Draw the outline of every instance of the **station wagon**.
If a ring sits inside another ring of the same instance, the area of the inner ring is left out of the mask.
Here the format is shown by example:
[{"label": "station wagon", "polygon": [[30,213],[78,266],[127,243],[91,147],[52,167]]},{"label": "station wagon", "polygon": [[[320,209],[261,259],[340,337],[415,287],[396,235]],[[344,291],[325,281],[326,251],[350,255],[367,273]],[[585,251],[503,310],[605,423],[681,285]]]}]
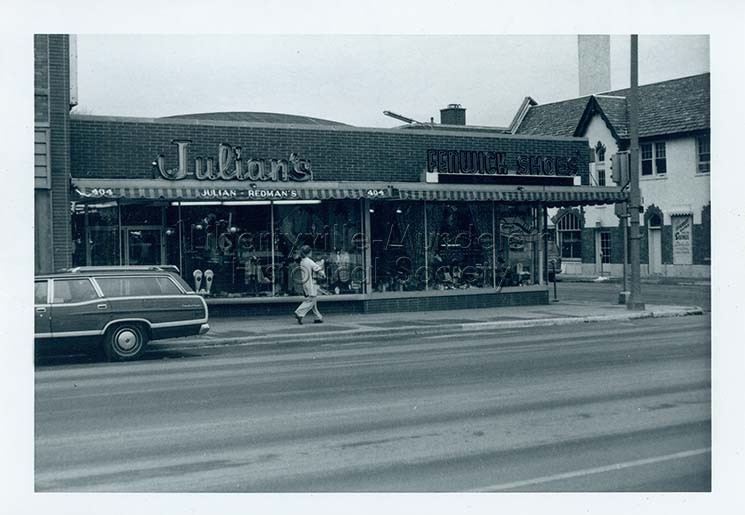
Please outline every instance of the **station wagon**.
[{"label": "station wagon", "polygon": [[203,334],[209,330],[207,305],[202,297],[196,294],[178,274],[166,267],[79,267],[60,273],[35,277],[35,340],[37,345],[70,342],[94,343],[101,346],[107,358],[112,361],[132,360],[141,356],[149,340]]}]

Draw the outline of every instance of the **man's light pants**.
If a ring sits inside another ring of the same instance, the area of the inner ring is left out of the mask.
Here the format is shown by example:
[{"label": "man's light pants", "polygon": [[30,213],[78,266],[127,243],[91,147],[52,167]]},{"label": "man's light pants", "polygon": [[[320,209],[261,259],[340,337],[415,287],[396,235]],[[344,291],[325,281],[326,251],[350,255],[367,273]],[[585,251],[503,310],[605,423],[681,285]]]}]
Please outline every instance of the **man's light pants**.
[{"label": "man's light pants", "polygon": [[322,316],[318,310],[317,305],[317,296],[309,296],[305,298],[305,299],[295,311],[296,316],[302,318],[306,316],[311,309],[317,320],[322,320]]}]

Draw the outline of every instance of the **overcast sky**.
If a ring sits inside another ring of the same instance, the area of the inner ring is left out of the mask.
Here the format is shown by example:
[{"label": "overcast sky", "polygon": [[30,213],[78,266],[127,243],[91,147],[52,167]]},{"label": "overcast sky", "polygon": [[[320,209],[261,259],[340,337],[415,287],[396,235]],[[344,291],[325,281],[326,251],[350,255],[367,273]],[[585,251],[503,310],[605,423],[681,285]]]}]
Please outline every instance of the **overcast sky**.
[{"label": "overcast sky", "polygon": [[[150,117],[212,111],[260,111],[307,115],[366,127],[393,127],[400,123],[381,114],[387,109],[421,121],[439,120],[439,109],[452,102],[465,106],[469,125],[508,125],[524,96],[531,95],[539,104],[578,96],[577,37],[570,36],[409,36],[135,35],[78,36],[79,111],[90,114]],[[709,72],[709,36],[640,36],[640,84]],[[611,37],[611,86],[615,89],[629,86],[629,36]]]}]

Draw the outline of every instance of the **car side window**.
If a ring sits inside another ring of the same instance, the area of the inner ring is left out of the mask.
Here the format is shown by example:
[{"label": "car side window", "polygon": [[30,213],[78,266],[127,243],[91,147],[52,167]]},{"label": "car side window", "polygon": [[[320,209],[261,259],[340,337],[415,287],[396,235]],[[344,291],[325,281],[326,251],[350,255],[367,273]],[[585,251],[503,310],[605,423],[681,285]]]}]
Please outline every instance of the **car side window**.
[{"label": "car side window", "polygon": [[35,281],[35,304],[47,304],[48,302],[47,289],[48,281]]},{"label": "car side window", "polygon": [[105,296],[110,297],[153,296],[151,295],[171,295],[182,294],[178,288],[171,280],[166,277],[155,277],[103,277],[95,278]]},{"label": "car side window", "polygon": [[161,295],[181,295],[182,293],[178,287],[174,283],[174,282],[167,277],[157,277],[156,280],[158,284],[160,291]]},{"label": "car side window", "polygon": [[74,303],[87,301],[97,299],[98,296],[90,280],[86,278],[79,278],[75,279],[54,279],[54,294],[53,303]]},{"label": "car side window", "polygon": [[116,297],[129,296],[129,284],[126,278],[112,277],[108,277],[106,278],[95,278],[104,296],[109,298]]}]

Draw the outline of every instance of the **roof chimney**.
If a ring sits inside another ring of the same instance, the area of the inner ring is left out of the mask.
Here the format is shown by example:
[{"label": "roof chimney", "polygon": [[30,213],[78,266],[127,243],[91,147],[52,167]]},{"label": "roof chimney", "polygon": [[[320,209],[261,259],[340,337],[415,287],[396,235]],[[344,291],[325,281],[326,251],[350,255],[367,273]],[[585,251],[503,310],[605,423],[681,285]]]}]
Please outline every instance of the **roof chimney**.
[{"label": "roof chimney", "polygon": [[610,77],[610,35],[578,35],[578,42],[579,88],[579,96],[584,96],[596,93],[605,92],[611,90]]},{"label": "roof chimney", "polygon": [[450,104],[445,108],[440,110],[441,116],[441,124],[446,125],[459,125],[463,126],[466,125],[465,108],[462,108],[460,104]]}]

